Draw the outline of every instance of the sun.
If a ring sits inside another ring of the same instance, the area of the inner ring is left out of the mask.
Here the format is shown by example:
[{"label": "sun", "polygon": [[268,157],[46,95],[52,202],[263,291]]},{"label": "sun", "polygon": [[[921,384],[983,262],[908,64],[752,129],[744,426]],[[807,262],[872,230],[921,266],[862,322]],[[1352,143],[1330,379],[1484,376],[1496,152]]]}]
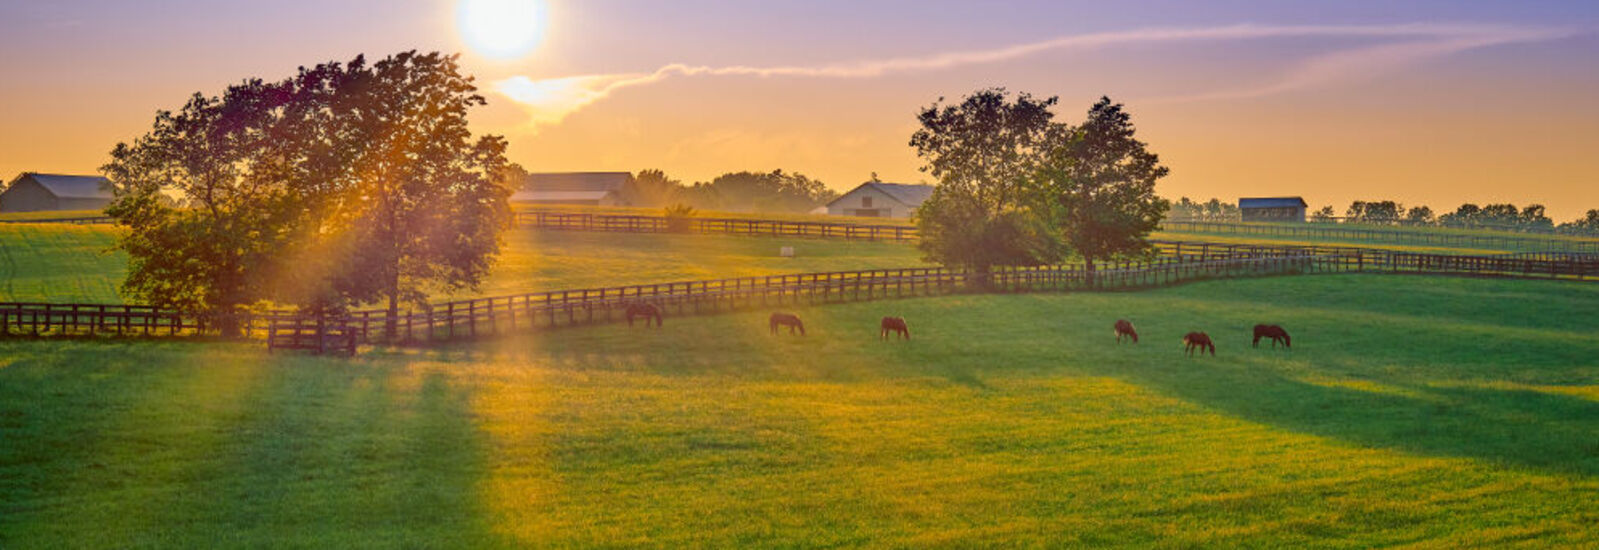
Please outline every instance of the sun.
[{"label": "sun", "polygon": [[542,36],[545,18],[543,0],[460,0],[456,12],[457,26],[466,44],[475,52],[483,56],[500,59],[515,59],[527,54],[537,45]]}]

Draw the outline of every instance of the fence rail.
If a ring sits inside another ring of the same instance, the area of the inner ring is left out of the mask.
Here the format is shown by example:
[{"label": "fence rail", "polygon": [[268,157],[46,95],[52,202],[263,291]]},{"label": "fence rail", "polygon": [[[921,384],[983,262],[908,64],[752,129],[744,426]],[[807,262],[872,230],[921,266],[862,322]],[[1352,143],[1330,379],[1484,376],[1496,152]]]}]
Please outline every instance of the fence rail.
[{"label": "fence rail", "polygon": [[1557,251],[1587,253],[1599,253],[1599,240],[1583,240],[1566,237],[1539,237],[1508,235],[1477,235],[1441,232],[1416,231],[1363,227],[1343,227],[1320,224],[1257,224],[1236,222],[1184,221],[1162,221],[1162,231],[1210,234],[1228,234],[1319,239],[1351,239],[1383,243],[1537,251]]},{"label": "fence rail", "polygon": [[714,218],[691,217],[675,218],[660,216],[605,214],[542,211],[521,211],[515,214],[516,223],[520,226],[548,229],[642,233],[693,233],[814,238],[834,238],[860,240],[910,241],[918,239],[916,227],[908,225],[864,224],[837,222],[789,221],[764,219]]},{"label": "fence rail", "polygon": [[107,216],[97,216],[95,217],[74,217],[52,218],[20,219],[0,219],[0,223],[13,224],[39,224],[62,223],[78,225],[101,224],[110,224],[115,223],[115,219]]},{"label": "fence rail", "polygon": [[[1439,274],[1594,281],[1599,272],[1599,256],[1575,255],[1525,256],[1517,255],[1477,256],[1417,253],[1345,247],[1279,246],[1164,241],[1155,243],[1161,253],[1148,262],[1101,264],[1092,270],[1080,265],[993,269],[987,273],[947,268],[914,268],[776,275],[553,291],[445,302],[391,316],[384,310],[364,310],[318,321],[290,312],[258,313],[226,319],[134,305],[0,303],[0,335],[137,335],[160,336],[215,334],[231,323],[247,335],[272,335],[286,327],[304,327],[315,321],[345,329],[355,341],[443,342],[520,331],[624,320],[626,305],[648,301],[674,316],[764,308],[973,292],[1022,292],[1076,290],[1119,290],[1164,286],[1198,279],[1309,273],[1367,272]],[[326,347],[321,339],[296,335],[286,342],[292,347],[308,341]]]}]

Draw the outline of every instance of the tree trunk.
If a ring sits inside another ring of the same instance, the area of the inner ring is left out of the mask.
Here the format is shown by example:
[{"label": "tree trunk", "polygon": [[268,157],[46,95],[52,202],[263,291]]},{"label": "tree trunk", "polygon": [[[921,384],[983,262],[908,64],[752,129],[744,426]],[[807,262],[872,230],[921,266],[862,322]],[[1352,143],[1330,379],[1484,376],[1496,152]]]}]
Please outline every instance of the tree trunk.
[{"label": "tree trunk", "polygon": [[1085,281],[1087,288],[1092,289],[1096,288],[1095,263],[1092,257],[1084,256],[1085,266]]},{"label": "tree trunk", "polygon": [[388,304],[387,313],[385,321],[385,333],[390,340],[397,340],[398,318],[398,278],[396,274],[389,289],[388,296]]}]

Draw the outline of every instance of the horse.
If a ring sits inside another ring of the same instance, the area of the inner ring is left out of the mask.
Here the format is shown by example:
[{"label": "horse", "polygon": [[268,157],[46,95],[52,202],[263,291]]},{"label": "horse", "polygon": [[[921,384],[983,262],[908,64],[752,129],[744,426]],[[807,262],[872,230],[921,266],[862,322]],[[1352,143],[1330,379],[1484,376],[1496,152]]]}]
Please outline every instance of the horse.
[{"label": "horse", "polygon": [[1270,338],[1272,343],[1273,349],[1279,341],[1286,349],[1291,349],[1291,340],[1289,334],[1281,327],[1277,325],[1256,324],[1253,329],[1253,347],[1258,347],[1258,343],[1263,337]]},{"label": "horse", "polygon": [[1117,320],[1114,324],[1114,329],[1117,343],[1120,344],[1124,336],[1130,337],[1134,344],[1138,343],[1138,335],[1133,326],[1129,321],[1123,320]]},{"label": "horse", "polygon": [[634,325],[634,318],[639,317],[644,318],[646,327],[649,327],[652,319],[657,327],[662,326],[662,315],[660,309],[653,304],[645,303],[634,303],[627,306],[625,314],[630,327]]},{"label": "horse", "polygon": [[774,312],[769,318],[769,327],[772,335],[777,335],[779,326],[787,326],[789,329],[789,334],[794,335],[796,328],[801,336],[805,335],[805,330],[802,322],[798,316],[793,314],[788,313]]},{"label": "horse", "polygon": [[1207,348],[1213,357],[1215,354],[1215,346],[1210,338],[1206,333],[1200,332],[1190,332],[1182,338],[1185,348],[1185,354],[1191,355],[1196,348],[1201,356]]},{"label": "horse", "polygon": [[880,324],[880,335],[881,339],[886,340],[891,332],[897,333],[905,339],[910,339],[910,333],[906,321],[900,317],[883,317]]}]

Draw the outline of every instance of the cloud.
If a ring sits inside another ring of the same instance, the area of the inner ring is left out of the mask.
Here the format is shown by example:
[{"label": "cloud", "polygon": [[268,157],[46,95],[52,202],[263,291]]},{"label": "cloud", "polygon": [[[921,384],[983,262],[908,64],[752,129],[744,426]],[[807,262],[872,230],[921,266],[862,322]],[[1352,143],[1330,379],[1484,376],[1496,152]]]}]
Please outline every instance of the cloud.
[{"label": "cloud", "polygon": [[711,66],[679,64],[666,65],[651,72],[576,76],[539,79],[519,75],[496,82],[493,89],[525,107],[535,128],[560,123],[567,116],[626,88],[646,86],[672,77],[721,76],[829,78],[871,78],[900,73],[926,72],[1012,60],[1045,52],[1079,50],[1131,44],[1330,37],[1366,38],[1401,42],[1360,47],[1311,58],[1271,82],[1249,88],[1159,99],[1163,101],[1188,101],[1256,97],[1384,73],[1431,58],[1479,48],[1512,43],[1544,41],[1572,35],[1570,30],[1540,27],[1462,24],[1330,25],[1238,25],[1198,28],[1158,28],[1074,35],[992,49],[964,51],[810,66]]}]

